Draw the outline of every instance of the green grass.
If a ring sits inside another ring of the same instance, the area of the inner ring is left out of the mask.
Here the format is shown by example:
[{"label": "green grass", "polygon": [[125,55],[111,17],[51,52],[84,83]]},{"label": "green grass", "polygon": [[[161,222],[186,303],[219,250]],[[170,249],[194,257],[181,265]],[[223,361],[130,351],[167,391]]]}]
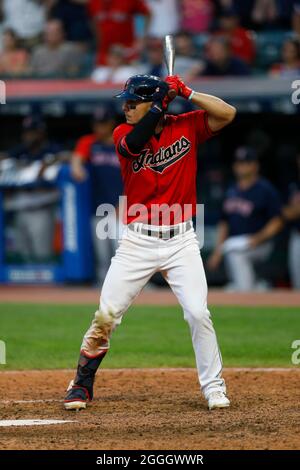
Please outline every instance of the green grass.
[{"label": "green grass", "polygon": [[[0,365],[0,370],[11,369],[34,369],[75,368],[82,337],[93,317],[94,307],[89,305],[84,306],[74,305],[0,304],[0,340],[5,341],[7,352],[7,366]],[[300,339],[300,308],[234,307],[215,307],[211,309],[225,366],[276,366],[291,367],[291,344],[296,339]],[[106,357],[103,366],[108,368],[137,367],[194,367],[194,357],[188,327],[184,321],[179,307],[164,307],[134,306],[125,315],[121,326],[114,332],[109,353]]]}]

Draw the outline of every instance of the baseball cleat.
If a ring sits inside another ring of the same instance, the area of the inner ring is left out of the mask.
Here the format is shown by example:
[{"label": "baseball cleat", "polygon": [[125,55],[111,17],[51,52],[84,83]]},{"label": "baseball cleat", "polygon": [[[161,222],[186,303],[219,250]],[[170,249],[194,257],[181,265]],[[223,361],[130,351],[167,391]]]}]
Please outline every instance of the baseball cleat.
[{"label": "baseball cleat", "polygon": [[72,385],[74,384],[72,380],[67,390],[67,392],[68,392],[64,401],[64,408],[67,410],[72,410],[76,411],[78,410],[85,409],[87,405],[87,403],[90,399],[89,394],[86,388]]},{"label": "baseball cleat", "polygon": [[208,406],[209,410],[211,410],[219,408],[225,408],[230,406],[230,401],[222,391],[216,391],[211,393],[208,397]]}]

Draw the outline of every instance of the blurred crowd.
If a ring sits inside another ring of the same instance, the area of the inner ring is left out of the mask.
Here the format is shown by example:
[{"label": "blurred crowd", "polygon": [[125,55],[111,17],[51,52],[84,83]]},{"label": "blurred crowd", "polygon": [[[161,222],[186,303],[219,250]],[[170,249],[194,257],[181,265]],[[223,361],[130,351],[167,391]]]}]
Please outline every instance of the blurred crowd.
[{"label": "blurred crowd", "polygon": [[300,69],[300,0],[62,0],[0,0],[0,77],[89,77],[98,82],[124,82],[130,75],[141,72],[164,76],[166,72],[163,59],[162,38],[167,34],[174,34],[176,41],[176,72],[188,81],[201,76],[246,76],[252,74],[269,74],[273,76],[298,76]]}]

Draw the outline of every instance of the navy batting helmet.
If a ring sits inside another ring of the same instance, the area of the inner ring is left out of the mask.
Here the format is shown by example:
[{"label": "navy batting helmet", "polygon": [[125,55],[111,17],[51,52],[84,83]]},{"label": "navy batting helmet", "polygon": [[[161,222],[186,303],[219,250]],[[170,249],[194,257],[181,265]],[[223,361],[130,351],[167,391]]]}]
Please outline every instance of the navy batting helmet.
[{"label": "navy batting helmet", "polygon": [[145,102],[149,102],[153,101],[153,98],[161,89],[166,87],[166,83],[158,77],[150,75],[139,75],[141,74],[130,77],[127,81],[123,91],[114,97],[129,100],[137,100]]}]

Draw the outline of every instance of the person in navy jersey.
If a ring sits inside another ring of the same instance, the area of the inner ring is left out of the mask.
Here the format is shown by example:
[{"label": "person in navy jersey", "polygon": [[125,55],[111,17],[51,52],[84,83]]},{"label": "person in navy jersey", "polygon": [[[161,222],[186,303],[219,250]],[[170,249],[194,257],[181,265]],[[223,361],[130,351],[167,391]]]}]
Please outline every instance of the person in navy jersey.
[{"label": "person in navy jersey", "polygon": [[300,289],[300,153],[297,157],[298,173],[298,179],[289,185],[289,197],[287,206],[285,206],[283,211],[286,221],[290,222],[291,231],[290,235],[288,253],[288,259],[290,276],[292,287],[295,289]]},{"label": "person in navy jersey", "polygon": [[89,24],[89,19],[86,4],[88,2],[69,0],[54,0],[53,5],[50,9],[50,18],[59,19],[63,23],[66,33],[67,40],[77,43],[79,45],[86,46],[91,41],[92,37],[91,30]]},{"label": "person in navy jersey", "polygon": [[53,254],[53,241],[55,226],[55,215],[57,203],[59,199],[59,193],[57,189],[47,185],[43,179],[43,171],[64,154],[60,145],[49,140],[47,136],[47,127],[41,116],[37,114],[33,114],[24,118],[22,125],[22,139],[19,145],[7,153],[14,163],[16,172],[25,170],[36,176],[30,184],[25,184],[16,189],[9,196],[9,207],[14,213],[14,220],[16,231],[16,239],[17,251],[25,262],[48,262]]},{"label": "person in navy jersey", "polygon": [[267,260],[271,252],[273,244],[272,240],[283,227],[281,201],[276,189],[266,180],[259,175],[259,164],[255,150],[249,147],[239,147],[236,152],[233,169],[237,181],[227,191],[223,205],[221,220],[218,226],[216,247],[208,262],[208,267],[212,270],[217,269],[223,257],[228,276],[231,282],[230,286],[233,290],[242,291],[258,290],[263,284],[256,279],[254,264]]},{"label": "person in navy jersey", "polygon": [[[89,171],[92,188],[92,212],[91,216],[95,255],[96,259],[96,273],[99,283],[103,282],[111,260],[117,246],[117,240],[113,235],[103,240],[98,238],[96,234],[96,228],[100,217],[96,215],[97,209],[101,204],[109,204],[114,206],[118,212],[119,197],[123,192],[123,188],[120,169],[120,165],[115,150],[112,137],[113,130],[116,125],[116,114],[112,107],[102,105],[98,107],[95,111],[93,119],[93,133],[84,136],[79,139],[77,143],[72,157],[71,166],[71,173],[74,179],[78,182],[85,180]],[[107,219],[107,227],[118,229],[113,222],[111,224]],[[113,217],[113,214],[108,214],[106,218]]]}]

